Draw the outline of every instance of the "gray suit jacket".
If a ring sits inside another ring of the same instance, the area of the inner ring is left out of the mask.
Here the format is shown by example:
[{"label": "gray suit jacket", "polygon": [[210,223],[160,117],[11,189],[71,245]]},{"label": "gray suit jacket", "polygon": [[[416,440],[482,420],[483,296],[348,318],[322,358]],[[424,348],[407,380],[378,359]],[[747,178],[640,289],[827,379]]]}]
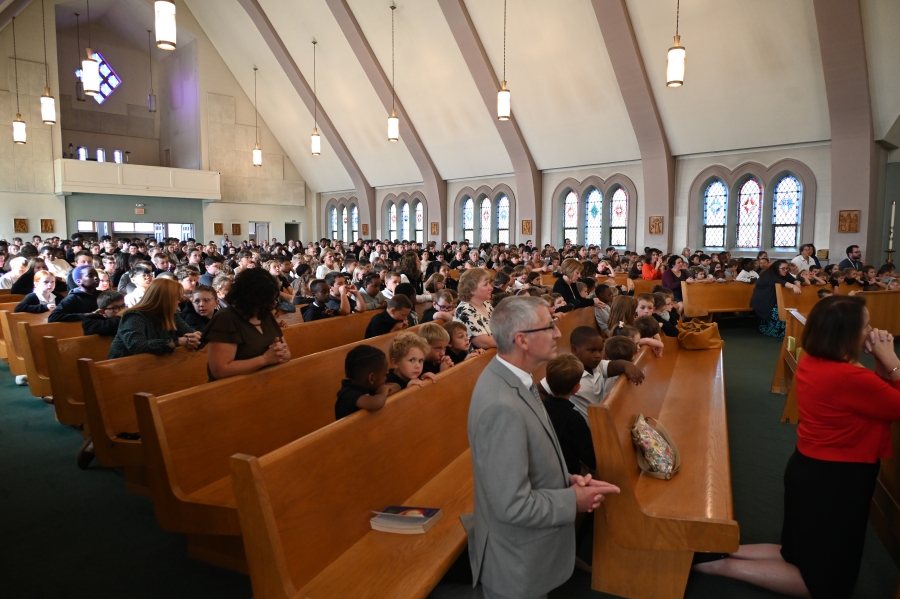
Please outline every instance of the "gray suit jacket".
[{"label": "gray suit jacket", "polygon": [[468,419],[468,433],[474,468],[474,513],[461,517],[468,533],[469,554],[475,583],[479,581],[492,590],[508,597],[539,596],[562,584],[571,576],[574,566],[576,500],[574,490],[568,488],[568,475],[563,455],[549,419],[530,391],[514,373],[495,358],[482,373],[474,389]]}]

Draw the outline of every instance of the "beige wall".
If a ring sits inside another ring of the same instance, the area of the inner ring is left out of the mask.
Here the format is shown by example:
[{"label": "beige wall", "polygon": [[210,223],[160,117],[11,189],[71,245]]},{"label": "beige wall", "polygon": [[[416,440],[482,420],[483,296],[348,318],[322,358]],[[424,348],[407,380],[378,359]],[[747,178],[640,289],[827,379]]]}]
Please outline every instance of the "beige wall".
[{"label": "beige wall", "polygon": [[[223,223],[224,230],[235,243],[249,239],[249,222],[269,222],[269,238],[275,237],[280,241],[285,241],[285,223],[296,221],[300,225],[301,239],[305,242],[312,240],[310,223],[306,221],[306,211],[303,207],[291,206],[252,205],[248,204],[220,202],[204,203],[203,218],[204,241],[215,240],[219,241],[222,237],[214,235],[214,223]],[[231,224],[241,224],[241,235],[231,235]]]}]

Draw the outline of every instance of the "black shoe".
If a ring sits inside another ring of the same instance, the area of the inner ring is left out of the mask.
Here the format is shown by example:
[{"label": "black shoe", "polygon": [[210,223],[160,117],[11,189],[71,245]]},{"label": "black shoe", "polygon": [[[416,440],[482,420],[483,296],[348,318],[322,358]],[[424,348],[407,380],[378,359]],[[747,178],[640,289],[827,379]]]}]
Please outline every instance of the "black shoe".
[{"label": "black shoe", "polygon": [[76,463],[80,469],[87,469],[95,457],[93,445],[91,437],[88,437],[79,450],[76,457]]}]

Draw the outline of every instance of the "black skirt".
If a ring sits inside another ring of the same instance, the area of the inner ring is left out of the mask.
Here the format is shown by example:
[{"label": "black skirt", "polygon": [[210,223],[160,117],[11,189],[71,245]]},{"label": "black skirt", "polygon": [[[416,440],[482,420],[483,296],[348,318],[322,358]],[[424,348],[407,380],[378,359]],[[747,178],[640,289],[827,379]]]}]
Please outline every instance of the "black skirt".
[{"label": "black skirt", "polygon": [[786,561],[797,566],[813,599],[847,599],[851,597],[858,577],[863,551],[870,506],[881,462],[873,464],[825,461],[806,457],[796,449],[787,465],[784,477],[785,490],[781,553]]}]

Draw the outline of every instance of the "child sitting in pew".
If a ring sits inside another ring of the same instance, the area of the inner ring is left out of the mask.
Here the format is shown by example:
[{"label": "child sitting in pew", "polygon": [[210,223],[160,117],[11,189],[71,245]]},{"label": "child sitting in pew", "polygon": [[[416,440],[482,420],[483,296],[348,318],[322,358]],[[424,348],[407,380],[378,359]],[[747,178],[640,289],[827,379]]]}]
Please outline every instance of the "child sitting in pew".
[{"label": "child sitting in pew", "polygon": [[[632,338],[625,336],[616,336],[606,341],[604,349],[606,359],[611,360],[618,360],[631,362],[639,348]],[[619,376],[610,376],[604,381],[602,394],[604,398],[610,392],[617,381]]]},{"label": "child sitting in pew", "polygon": [[600,300],[601,305],[594,308],[595,319],[602,335],[608,338],[610,336],[609,325],[610,305],[613,301],[615,297],[614,287],[604,284],[596,286],[595,297]]},{"label": "child sitting in pew", "polygon": [[340,272],[332,271],[327,274],[324,279],[329,287],[329,298],[326,303],[326,307],[331,309],[335,315],[348,315],[354,312],[365,312],[366,306],[364,299],[360,296],[359,291],[355,285],[348,284],[346,275]]},{"label": "child sitting in pew", "polygon": [[335,316],[335,311],[326,305],[330,297],[330,290],[328,285],[325,280],[317,279],[310,283],[310,290],[313,295],[313,302],[308,305],[303,315],[304,322],[310,322]]},{"label": "child sitting in pew", "polygon": [[388,396],[400,390],[398,384],[385,382],[388,372],[387,358],[382,350],[366,345],[360,345],[349,351],[345,359],[345,377],[335,403],[335,419],[339,420],[361,409],[376,411],[383,407]]},{"label": "child sitting in pew", "polygon": [[85,336],[92,335],[115,337],[121,321],[120,312],[125,309],[124,294],[115,290],[106,290],[99,293],[97,300],[98,308],[96,312],[84,315],[82,322],[83,331]]},{"label": "child sitting in pew", "polygon": [[23,312],[30,313],[42,313],[54,310],[59,302],[59,298],[53,291],[56,284],[56,276],[45,270],[36,272],[33,277],[33,291],[24,297],[22,301],[15,307],[14,312],[19,313]]},{"label": "child sitting in pew", "polygon": [[645,316],[641,316],[635,320],[634,327],[640,332],[640,339],[637,343],[638,347],[649,346],[656,357],[662,357],[664,346],[660,336],[660,327],[656,320],[650,315]]},{"label": "child sitting in pew", "polygon": [[435,382],[435,375],[430,373],[423,373],[425,356],[429,353],[431,348],[426,340],[411,332],[400,332],[392,341],[389,351],[391,370],[387,373],[387,383],[396,383],[402,390],[410,385],[423,387],[427,381]]},{"label": "child sitting in pew", "polygon": [[412,303],[407,296],[397,294],[388,301],[386,307],[383,311],[372,318],[369,322],[366,329],[364,338],[367,339],[408,328],[408,318],[409,314],[412,310]]},{"label": "child sitting in pew", "polygon": [[83,320],[84,316],[97,310],[97,293],[96,289],[99,281],[96,270],[91,266],[79,266],[73,270],[73,278],[78,286],[64,298],[49,315],[48,322],[66,322]]},{"label": "child sitting in pew", "polygon": [[203,332],[211,320],[218,306],[218,299],[215,290],[211,287],[204,285],[196,285],[190,297],[190,301],[183,303],[181,310],[181,315],[185,322],[195,330]]},{"label": "child sitting in pew", "polygon": [[454,365],[459,364],[466,360],[483,354],[484,350],[480,348],[475,348],[469,353],[470,345],[466,325],[458,321],[451,321],[442,325],[450,338],[449,345],[445,351],[454,363]]},{"label": "child sitting in pew", "polygon": [[610,336],[615,336],[618,328],[632,325],[634,321],[637,308],[637,301],[634,297],[625,295],[619,295],[613,301],[611,305],[608,320],[608,325]]},{"label": "child sitting in pew", "polygon": [[666,336],[677,337],[679,333],[677,326],[678,316],[677,311],[671,303],[673,296],[661,293],[652,293],[654,300],[654,312],[652,316],[659,324],[662,331]]},{"label": "child sitting in pew", "polygon": [[383,309],[386,305],[387,299],[381,290],[381,278],[376,272],[367,272],[363,277],[361,283],[364,288],[360,290],[360,294],[365,304],[367,310],[372,310]]},{"label": "child sitting in pew", "polygon": [[427,323],[435,321],[442,323],[452,321],[456,304],[452,292],[448,290],[444,289],[433,294],[433,300],[432,307],[423,312],[422,322]]},{"label": "child sitting in pew", "polygon": [[410,283],[402,283],[396,286],[394,297],[401,296],[405,296],[410,300],[411,309],[407,317],[408,327],[419,325],[418,314],[415,308],[417,301],[417,293],[414,285]]},{"label": "child sitting in pew", "polygon": [[546,381],[549,394],[543,402],[558,439],[569,474],[582,474],[584,467],[592,471],[596,470],[596,462],[590,430],[587,423],[570,400],[571,396],[580,390],[580,382],[585,371],[584,365],[572,354],[562,354],[548,363],[546,369]]},{"label": "child sitting in pew", "polygon": [[430,322],[422,325],[418,334],[429,344],[429,351],[426,355],[422,372],[436,374],[443,372],[454,366],[453,360],[446,353],[450,340],[450,336],[447,332],[441,325],[434,322]]},{"label": "child sitting in pew", "polygon": [[833,295],[833,291],[830,288],[826,287],[825,288],[819,289],[817,293],[817,298],[822,299],[826,297],[829,297]]}]

